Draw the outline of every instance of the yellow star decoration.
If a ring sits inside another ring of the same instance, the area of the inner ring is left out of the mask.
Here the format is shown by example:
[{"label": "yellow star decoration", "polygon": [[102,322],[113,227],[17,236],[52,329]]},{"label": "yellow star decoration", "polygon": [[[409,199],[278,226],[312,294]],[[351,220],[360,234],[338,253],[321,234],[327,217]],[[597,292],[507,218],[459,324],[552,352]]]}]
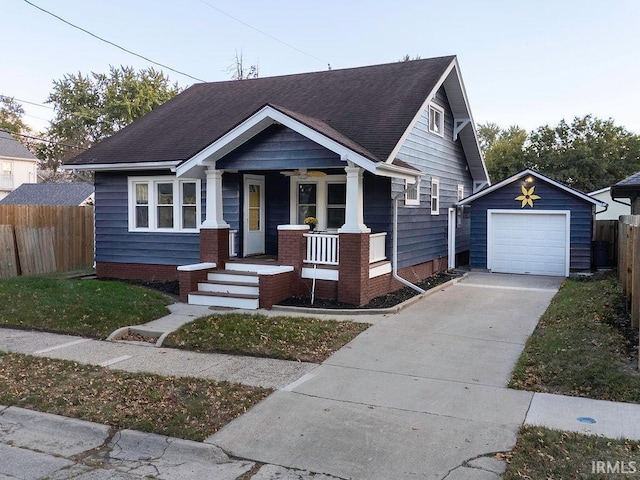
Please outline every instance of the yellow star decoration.
[{"label": "yellow star decoration", "polygon": [[522,189],[522,194],[514,199],[517,201],[521,201],[522,203],[521,208],[523,208],[527,205],[533,209],[533,201],[541,198],[533,193],[536,186],[532,186],[529,190],[524,185],[520,188]]}]

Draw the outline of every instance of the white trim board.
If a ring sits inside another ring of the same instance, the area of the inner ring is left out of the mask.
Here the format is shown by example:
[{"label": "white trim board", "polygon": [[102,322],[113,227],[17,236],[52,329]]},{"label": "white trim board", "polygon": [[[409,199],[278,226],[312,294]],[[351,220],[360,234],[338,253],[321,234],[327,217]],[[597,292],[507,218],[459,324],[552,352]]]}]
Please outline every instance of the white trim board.
[{"label": "white trim board", "polygon": [[461,201],[457,202],[457,206],[465,205],[473,202],[473,201],[499,189],[507,185],[515,182],[524,177],[531,176],[548,183],[568,193],[598,206],[603,207],[608,205],[583,193],[562,184],[531,169],[526,169],[502,181],[476,193],[466,198]]}]

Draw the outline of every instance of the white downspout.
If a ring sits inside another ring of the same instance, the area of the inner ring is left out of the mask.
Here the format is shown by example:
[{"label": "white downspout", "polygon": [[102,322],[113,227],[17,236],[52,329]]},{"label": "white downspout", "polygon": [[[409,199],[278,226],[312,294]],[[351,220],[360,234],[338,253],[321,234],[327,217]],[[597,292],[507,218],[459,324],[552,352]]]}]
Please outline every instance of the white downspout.
[{"label": "white downspout", "polygon": [[400,196],[404,195],[407,191],[417,187],[417,180],[416,183],[404,189],[393,197],[394,208],[393,213],[393,228],[392,251],[392,275],[396,280],[420,293],[425,293],[425,291],[416,285],[399,276],[397,272],[397,236],[398,200]]}]

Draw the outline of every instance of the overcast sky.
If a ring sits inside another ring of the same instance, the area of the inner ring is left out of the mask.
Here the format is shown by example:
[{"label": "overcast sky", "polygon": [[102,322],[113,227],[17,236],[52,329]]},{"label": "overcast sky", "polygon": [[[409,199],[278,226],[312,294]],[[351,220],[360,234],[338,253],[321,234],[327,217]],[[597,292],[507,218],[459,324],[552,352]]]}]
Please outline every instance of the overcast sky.
[{"label": "overcast sky", "polygon": [[[211,81],[229,80],[227,71],[236,50],[243,52],[245,64],[259,63],[260,77],[323,70],[330,64],[333,69],[394,62],[406,54],[423,58],[454,54],[458,57],[475,122],[494,122],[501,126],[518,125],[528,130],[591,113],[600,118],[613,118],[616,123],[640,135],[640,2],[636,0],[593,1],[589,0],[484,1],[378,0],[271,1],[161,0],[29,0],[64,19],[139,54],[200,79]],[[2,53],[1,57],[0,94],[36,103],[45,102],[54,81],[71,72],[107,72],[110,65],[130,65],[138,69],[155,66],[112,46],[107,45],[20,0],[0,0]],[[44,128],[53,111],[24,103],[28,122],[38,129]],[[196,81],[168,70],[169,77],[185,88]]]}]

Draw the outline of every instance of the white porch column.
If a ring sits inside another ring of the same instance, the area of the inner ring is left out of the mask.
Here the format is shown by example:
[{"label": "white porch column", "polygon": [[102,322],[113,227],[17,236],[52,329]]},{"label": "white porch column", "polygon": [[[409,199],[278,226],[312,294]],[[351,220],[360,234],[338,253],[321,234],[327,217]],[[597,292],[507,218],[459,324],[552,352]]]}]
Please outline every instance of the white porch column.
[{"label": "white porch column", "polygon": [[346,192],[345,224],[338,230],[338,233],[370,233],[370,229],[363,223],[363,169],[359,167],[348,166],[345,169],[347,175]]},{"label": "white porch column", "polygon": [[223,216],[222,189],[222,171],[209,167],[206,171],[206,217],[201,226],[203,228],[230,228],[229,224],[224,221]]}]

